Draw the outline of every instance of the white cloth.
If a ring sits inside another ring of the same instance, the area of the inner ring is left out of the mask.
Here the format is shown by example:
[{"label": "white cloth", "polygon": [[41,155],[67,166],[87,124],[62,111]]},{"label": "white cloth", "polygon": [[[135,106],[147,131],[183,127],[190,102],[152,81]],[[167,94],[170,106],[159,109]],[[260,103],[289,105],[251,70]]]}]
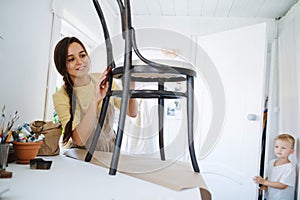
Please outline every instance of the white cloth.
[{"label": "white cloth", "polygon": [[268,191],[266,196],[268,200],[294,200],[294,192],[295,180],[296,176],[295,167],[290,163],[285,164],[277,166],[274,166],[274,161],[275,163],[276,159],[274,159],[269,162],[268,169],[268,180],[269,180],[273,182],[280,182],[289,186],[285,189],[278,189],[270,187],[268,187]]}]

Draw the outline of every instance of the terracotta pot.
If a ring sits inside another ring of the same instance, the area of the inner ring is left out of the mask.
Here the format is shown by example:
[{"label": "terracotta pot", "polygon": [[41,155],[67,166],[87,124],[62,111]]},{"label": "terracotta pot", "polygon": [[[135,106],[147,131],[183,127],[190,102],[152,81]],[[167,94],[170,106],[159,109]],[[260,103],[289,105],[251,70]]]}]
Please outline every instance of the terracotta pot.
[{"label": "terracotta pot", "polygon": [[43,142],[42,141],[40,142],[13,142],[14,152],[17,158],[17,163],[20,164],[29,164],[31,159],[34,159],[37,155],[38,151],[41,146]]}]

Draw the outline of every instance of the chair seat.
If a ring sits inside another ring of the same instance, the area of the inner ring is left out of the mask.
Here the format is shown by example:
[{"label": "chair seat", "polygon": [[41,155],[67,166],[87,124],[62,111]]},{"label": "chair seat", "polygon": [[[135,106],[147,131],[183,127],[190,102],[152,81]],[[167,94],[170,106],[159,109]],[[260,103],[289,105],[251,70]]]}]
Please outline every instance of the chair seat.
[{"label": "chair seat", "polygon": [[[180,92],[161,90],[134,90],[129,92],[131,98],[146,98],[150,99],[154,98],[175,99],[179,99],[183,97],[187,97],[187,93],[185,92]],[[109,96],[122,97],[122,90],[118,90],[114,91],[109,91],[108,94]]]},{"label": "chair seat", "polygon": [[[154,60],[154,62],[158,63],[163,65],[163,67],[159,67],[146,64],[139,60],[138,61],[134,60],[132,63],[131,76],[133,81],[144,82],[159,82],[157,81],[169,82],[185,81],[187,76],[191,76],[195,77],[196,76],[196,72],[191,64],[186,62],[170,60]],[[123,66],[119,66],[115,68],[114,68],[112,73],[114,78],[122,78],[123,74],[124,67]]]}]

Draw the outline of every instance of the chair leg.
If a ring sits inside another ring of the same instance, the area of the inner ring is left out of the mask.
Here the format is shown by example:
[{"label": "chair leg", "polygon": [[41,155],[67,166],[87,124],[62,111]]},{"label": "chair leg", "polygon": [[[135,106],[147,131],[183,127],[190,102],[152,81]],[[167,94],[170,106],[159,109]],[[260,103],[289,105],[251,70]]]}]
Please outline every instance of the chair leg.
[{"label": "chair leg", "polygon": [[127,84],[124,83],[124,87],[123,88],[121,104],[119,117],[118,128],[117,133],[116,140],[112,157],[109,173],[109,175],[115,175],[117,171],[118,164],[120,153],[123,135],[125,125],[125,121],[127,112],[127,108],[129,96],[129,83]]},{"label": "chair leg", "polygon": [[116,140],[112,157],[109,173],[109,175],[114,175],[116,174],[118,165],[121,147],[124,129],[125,125],[125,121],[127,113],[127,109],[129,97],[130,88],[131,76],[130,68],[132,65],[132,61],[131,59],[132,55],[131,48],[132,50],[130,34],[131,33],[127,32],[125,34],[125,54],[124,67],[123,84],[123,88],[121,100],[121,104],[119,118]]},{"label": "chair leg", "polygon": [[115,175],[117,171],[118,164],[120,153],[123,135],[125,124],[126,115],[127,111],[128,99],[129,85],[124,85],[123,93],[122,95],[121,106],[120,110],[118,128],[117,133],[116,140],[112,157],[109,173],[109,175]]},{"label": "chair leg", "polygon": [[[159,144],[161,160],[165,160],[164,142],[163,134],[164,134],[163,126],[164,120],[164,98],[159,98],[158,101],[158,108],[159,126]],[[160,91],[164,90],[164,83],[159,83],[158,86],[158,90]]]},{"label": "chair leg", "polygon": [[102,130],[106,115],[109,104],[109,101],[110,97],[108,96],[107,95],[103,101],[103,102],[99,118],[98,124],[96,128],[94,136],[90,147],[85,158],[86,163],[87,162],[90,162],[91,160],[100,136]]},{"label": "chair leg", "polygon": [[193,127],[194,122],[194,80],[192,76],[188,76],[187,79],[187,113],[188,131],[188,142],[190,155],[194,171],[196,172],[200,172],[198,165],[197,160],[195,153],[194,144]]}]

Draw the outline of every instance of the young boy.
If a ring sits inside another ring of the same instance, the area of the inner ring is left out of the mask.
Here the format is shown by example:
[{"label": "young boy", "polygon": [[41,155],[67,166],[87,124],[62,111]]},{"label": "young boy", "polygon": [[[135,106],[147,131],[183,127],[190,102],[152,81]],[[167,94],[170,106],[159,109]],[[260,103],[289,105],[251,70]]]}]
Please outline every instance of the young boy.
[{"label": "young boy", "polygon": [[252,179],[258,184],[260,184],[263,186],[259,190],[266,190],[266,199],[271,200],[294,200],[294,190],[296,174],[295,169],[288,158],[294,151],[294,147],[295,139],[291,135],[287,134],[279,134],[275,139],[274,152],[277,159],[270,160],[268,167],[268,175],[266,179],[265,179],[260,176],[256,176]]}]

